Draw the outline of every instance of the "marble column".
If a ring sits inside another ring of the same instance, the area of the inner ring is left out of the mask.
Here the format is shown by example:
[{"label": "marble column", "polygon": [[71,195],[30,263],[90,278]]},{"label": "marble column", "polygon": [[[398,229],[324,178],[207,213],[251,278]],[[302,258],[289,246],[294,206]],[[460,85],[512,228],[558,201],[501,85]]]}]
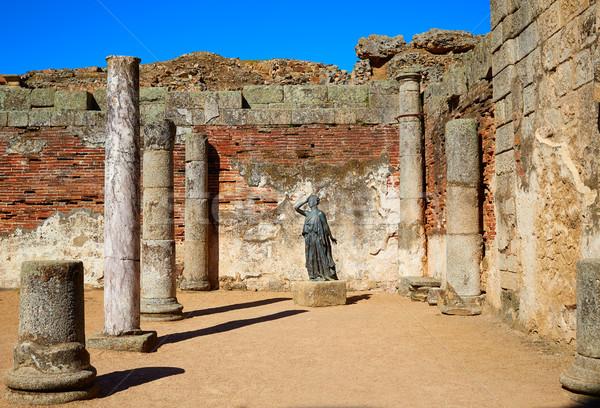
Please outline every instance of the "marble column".
[{"label": "marble column", "polygon": [[480,266],[482,255],[482,236],[480,232],[479,188],[480,182],[480,144],[476,119],[457,119],[446,123],[445,147],[447,170],[446,221],[446,280],[455,290],[457,294],[464,298],[480,295]]},{"label": "marble column", "polygon": [[152,342],[156,341],[156,332],[143,333],[140,328],[140,196],[139,85],[139,58],[124,56],[108,56],[108,60],[105,158],[104,253],[104,328],[101,334],[90,337],[87,347],[145,351],[150,351]]},{"label": "marble column", "polygon": [[399,170],[400,220],[398,228],[398,250],[399,276],[423,276],[425,261],[425,243],[424,216],[425,194],[423,153],[424,145],[422,119],[422,106],[420,92],[420,73],[403,73],[398,76],[399,88]]},{"label": "marble column", "polygon": [[209,226],[208,209],[208,167],[206,134],[187,134],[186,139],[186,181],[185,222],[184,263],[184,278],[180,285],[181,290],[207,291],[211,289],[208,279],[207,257],[208,253],[208,230]]},{"label": "marble column", "polygon": [[95,383],[96,371],[90,364],[89,354],[85,348],[84,302],[83,281],[83,263],[78,261],[31,261],[22,263],[21,274],[19,317],[19,337],[14,349],[14,366],[5,373],[4,380],[6,386],[5,397],[12,403],[35,405],[61,404],[71,401],[90,398],[97,394],[98,389]]},{"label": "marble column", "polygon": [[174,271],[175,263],[174,216],[174,196],[173,147],[176,129],[172,121],[166,120],[161,122],[148,124],[144,130],[143,179],[143,220],[141,256],[142,260],[141,273],[141,320],[163,321],[178,320],[183,318],[182,310],[183,306],[177,302]]},{"label": "marble column", "polygon": [[577,283],[576,338],[577,351],[575,355],[574,362],[570,369],[563,373],[560,377],[560,381],[571,399],[578,402],[595,406],[600,405],[600,337],[597,333],[600,333],[600,258],[593,258],[589,259],[582,259],[577,262]]}]

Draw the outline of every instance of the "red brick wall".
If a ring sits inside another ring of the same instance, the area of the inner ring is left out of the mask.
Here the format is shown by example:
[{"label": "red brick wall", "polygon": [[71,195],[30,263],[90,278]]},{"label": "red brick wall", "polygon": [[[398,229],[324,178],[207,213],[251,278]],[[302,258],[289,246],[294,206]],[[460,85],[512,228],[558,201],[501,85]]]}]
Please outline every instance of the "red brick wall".
[{"label": "red brick wall", "polygon": [[[197,126],[194,131],[207,134],[209,146],[209,191],[212,199],[219,194],[219,211],[224,213],[242,206],[252,213],[257,214],[275,207],[284,199],[284,195],[268,186],[250,186],[234,166],[234,160],[241,164],[250,163],[267,163],[288,170],[300,167],[306,161],[315,160],[321,163],[335,166],[344,164],[350,160],[366,160],[378,158],[385,152],[389,154],[392,166],[398,167],[398,131],[396,126],[369,126],[347,125],[332,126],[320,125],[308,125],[299,127],[277,126],[266,127],[244,126]],[[397,171],[389,179],[390,186],[397,185]]]},{"label": "red brick wall", "polygon": [[[278,126],[270,127],[246,127],[200,126],[195,131],[208,134],[209,145],[209,190],[213,199],[218,193],[220,211],[225,211],[237,201],[252,200],[254,212],[261,212],[276,206],[284,197],[268,187],[251,187],[233,166],[234,157],[241,161],[248,159],[280,165],[286,168],[292,168],[309,159],[332,165],[342,164],[352,159],[363,160],[378,158],[385,151],[391,156],[391,166],[398,167],[398,132],[396,126],[347,126],[308,125],[297,127]],[[45,140],[48,145],[39,153],[23,155],[13,153],[6,155],[7,139],[24,131],[16,128],[1,128],[0,133],[0,154],[4,155],[0,164],[0,189],[2,196],[0,203],[0,232],[9,232],[17,227],[34,228],[55,212],[68,213],[74,210],[85,208],[99,214],[103,213],[104,148],[85,147],[76,136],[61,128],[50,128],[32,129],[25,135],[29,138]],[[183,240],[185,183],[184,179],[185,163],[184,145],[176,142],[174,155],[175,179],[175,208],[176,240]],[[397,173],[390,177],[390,184],[397,183]]]},{"label": "red brick wall", "polygon": [[103,213],[104,150],[83,146],[78,138],[59,128],[44,128],[38,131],[27,132],[24,137],[46,141],[47,145],[41,153],[23,155],[15,153],[6,154],[7,141],[11,137],[16,137],[23,129],[0,128],[0,190],[1,194],[0,207],[0,232],[12,231],[17,227],[34,228],[55,212],[68,213],[75,209],[85,208],[97,213]]},{"label": "red brick wall", "polygon": [[451,110],[440,112],[431,112],[425,119],[425,173],[427,208],[425,212],[426,222],[425,229],[427,235],[444,232],[446,228],[446,168],[445,145],[445,124],[455,118],[476,118],[479,126],[478,130],[481,140],[481,151],[482,161],[481,165],[482,179],[481,193],[482,223],[484,243],[488,243],[495,238],[494,190],[492,186],[492,179],[495,171],[494,167],[495,159],[495,135],[494,112],[491,100],[491,85],[483,82],[468,94],[462,96],[459,104]]}]

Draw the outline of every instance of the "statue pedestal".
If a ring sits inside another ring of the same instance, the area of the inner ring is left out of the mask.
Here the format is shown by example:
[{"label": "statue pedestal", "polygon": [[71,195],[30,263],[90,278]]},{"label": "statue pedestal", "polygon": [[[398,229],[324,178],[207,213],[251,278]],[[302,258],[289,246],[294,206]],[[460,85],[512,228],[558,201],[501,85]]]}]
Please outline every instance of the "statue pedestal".
[{"label": "statue pedestal", "polygon": [[297,305],[312,307],[318,307],[342,305],[346,304],[346,281],[297,281],[292,283],[293,300]]}]

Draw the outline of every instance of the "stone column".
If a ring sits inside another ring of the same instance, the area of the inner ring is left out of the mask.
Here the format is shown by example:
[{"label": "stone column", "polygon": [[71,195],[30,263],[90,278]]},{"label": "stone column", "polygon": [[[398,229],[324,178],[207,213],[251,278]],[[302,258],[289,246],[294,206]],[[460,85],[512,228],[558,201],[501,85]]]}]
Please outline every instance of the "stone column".
[{"label": "stone column", "polygon": [[139,57],[109,56],[108,60],[105,160],[104,253],[105,264],[104,275],[104,328],[101,335],[93,336],[88,340],[88,347],[144,351],[150,351],[152,342],[156,342],[156,332],[144,333],[140,330],[140,154],[139,131]]},{"label": "stone column", "polygon": [[576,340],[577,350],[573,364],[570,369],[563,373],[560,377],[560,382],[567,391],[570,398],[578,402],[597,405],[600,401],[600,337],[597,333],[600,333],[600,257],[591,259],[582,259],[577,262],[577,283]]},{"label": "stone column", "polygon": [[457,119],[446,123],[445,147],[447,170],[446,227],[446,282],[454,288],[457,294],[463,297],[476,296],[480,295],[480,265],[482,254],[482,237],[480,233],[479,212],[480,156],[479,137],[477,131],[477,121],[473,119]]},{"label": "stone column", "polygon": [[146,125],[144,134],[143,173],[143,212],[141,286],[141,319],[162,321],[179,320],[183,318],[182,310],[183,306],[177,302],[174,271],[175,261],[174,218],[174,200],[173,147],[176,129],[174,123],[168,120],[157,123]]},{"label": "stone column", "polygon": [[207,268],[208,229],[209,225],[208,212],[208,167],[206,143],[206,134],[187,134],[186,139],[186,194],[185,209],[184,278],[180,285],[181,290],[210,291]]},{"label": "stone column", "polygon": [[5,373],[4,382],[8,388],[5,393],[6,399],[13,403],[32,405],[62,404],[71,401],[90,398],[98,392],[95,382],[96,370],[90,365],[89,354],[85,348],[84,302],[83,281],[83,263],[78,261],[33,261],[23,263],[21,270],[20,303],[19,310],[19,337],[14,349],[14,365]]},{"label": "stone column", "polygon": [[399,86],[399,168],[400,220],[398,228],[398,246],[399,276],[424,276],[425,253],[424,212],[425,198],[423,151],[423,130],[421,114],[422,110],[420,91],[421,74],[417,73],[403,73],[398,76]]}]

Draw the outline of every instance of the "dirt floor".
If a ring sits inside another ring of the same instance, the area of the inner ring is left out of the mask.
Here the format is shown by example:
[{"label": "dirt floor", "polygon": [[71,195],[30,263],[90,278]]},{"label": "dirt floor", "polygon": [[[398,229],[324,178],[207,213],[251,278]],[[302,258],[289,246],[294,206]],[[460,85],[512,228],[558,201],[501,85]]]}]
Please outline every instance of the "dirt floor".
[{"label": "dirt floor", "polygon": [[[142,330],[157,330],[161,344],[157,351],[148,354],[91,350],[91,361],[98,371],[99,397],[89,401],[69,403],[65,407],[330,407],[576,407],[563,393],[557,376],[573,362],[570,352],[507,328],[491,314],[473,317],[444,316],[437,308],[386,293],[350,293],[347,306],[310,309],[294,305],[289,293],[241,292],[214,291],[207,293],[179,293],[178,300],[185,306],[186,319],[178,322],[142,323]],[[0,291],[0,374],[12,366],[12,348],[18,333],[18,291]],[[88,336],[101,331],[103,324],[102,291],[86,291],[86,332]],[[12,406],[0,398],[0,406]]]}]

